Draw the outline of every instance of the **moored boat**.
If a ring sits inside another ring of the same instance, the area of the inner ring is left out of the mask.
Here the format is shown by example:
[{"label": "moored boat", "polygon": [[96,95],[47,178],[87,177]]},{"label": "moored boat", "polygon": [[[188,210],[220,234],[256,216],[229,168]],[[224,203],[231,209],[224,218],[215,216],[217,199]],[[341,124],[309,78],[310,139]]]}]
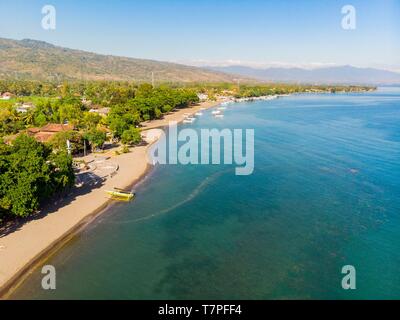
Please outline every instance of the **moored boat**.
[{"label": "moored boat", "polygon": [[196,120],[194,119],[196,118],[188,117],[184,119],[183,122],[184,123],[192,123]]},{"label": "moored boat", "polygon": [[106,190],[106,193],[111,196],[112,199],[122,201],[130,201],[134,198],[135,194],[132,192],[117,188],[114,188],[114,190]]}]

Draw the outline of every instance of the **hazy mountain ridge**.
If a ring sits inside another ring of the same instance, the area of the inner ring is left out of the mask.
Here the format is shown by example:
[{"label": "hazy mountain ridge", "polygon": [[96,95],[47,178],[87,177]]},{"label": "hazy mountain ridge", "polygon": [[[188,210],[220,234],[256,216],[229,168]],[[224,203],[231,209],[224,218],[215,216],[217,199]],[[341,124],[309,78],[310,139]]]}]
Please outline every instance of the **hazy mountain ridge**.
[{"label": "hazy mountain ridge", "polygon": [[328,84],[400,84],[400,73],[393,72],[379,69],[369,68],[360,68],[346,65],[348,66],[344,66],[328,67],[312,69],[271,67],[269,68],[256,68],[244,66],[206,67],[207,69],[250,77],[265,81],[282,82],[290,82]]},{"label": "hazy mountain ridge", "polygon": [[118,80],[151,81],[151,73],[154,72],[155,82],[232,82],[236,79],[233,75],[201,68],[159,61],[98,54],[84,51],[59,47],[46,42],[28,39],[20,40],[15,40],[0,38],[0,78],[50,80]]}]

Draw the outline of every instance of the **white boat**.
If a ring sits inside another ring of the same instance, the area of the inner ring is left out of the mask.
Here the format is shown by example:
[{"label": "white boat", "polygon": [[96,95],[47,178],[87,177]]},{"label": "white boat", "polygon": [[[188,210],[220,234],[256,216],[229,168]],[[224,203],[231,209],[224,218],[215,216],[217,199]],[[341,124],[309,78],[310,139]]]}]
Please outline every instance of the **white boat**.
[{"label": "white boat", "polygon": [[217,115],[221,113],[221,111],[219,110],[216,110],[212,111],[212,113],[213,115]]},{"label": "white boat", "polygon": [[222,118],[225,116],[222,114],[217,114],[213,117],[218,118]]},{"label": "white boat", "polygon": [[204,114],[201,112],[196,112],[195,115],[197,116],[201,116]]},{"label": "white boat", "polygon": [[183,121],[183,123],[193,123],[196,119],[193,117],[186,117]]},{"label": "white boat", "polygon": [[221,110],[226,110],[228,108],[224,107],[219,107],[216,109]]}]

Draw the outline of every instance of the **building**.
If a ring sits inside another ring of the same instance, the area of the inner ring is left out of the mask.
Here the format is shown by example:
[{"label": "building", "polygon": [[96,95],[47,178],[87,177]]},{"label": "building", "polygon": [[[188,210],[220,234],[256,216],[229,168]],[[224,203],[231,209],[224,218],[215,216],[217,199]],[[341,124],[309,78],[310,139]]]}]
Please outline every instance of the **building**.
[{"label": "building", "polygon": [[208,95],[203,93],[198,93],[197,95],[200,100],[200,101],[204,101],[208,100]]},{"label": "building", "polygon": [[75,126],[68,124],[56,124],[50,123],[40,128],[34,127],[28,129],[20,132],[20,133],[4,137],[3,136],[3,141],[7,144],[12,145],[13,141],[20,135],[18,134],[24,133],[36,139],[36,141],[44,143],[49,142],[53,136],[60,132],[65,132],[75,130]]},{"label": "building", "polygon": [[30,128],[26,131],[28,135],[32,136],[33,137],[38,141],[44,143],[50,141],[53,136],[58,133],[61,132],[71,131],[74,130],[74,126],[69,124],[54,124],[50,123],[40,128]]},{"label": "building", "polygon": [[0,99],[3,100],[9,100],[13,97],[15,96],[11,93],[9,92],[3,92],[5,93],[1,94]]},{"label": "building", "polygon": [[81,99],[82,104],[86,106],[87,107],[91,106],[92,105],[92,101],[91,100],[87,100],[85,97]]},{"label": "building", "polygon": [[25,103],[21,104],[17,104],[16,107],[16,111],[22,113],[26,113],[30,110],[35,108],[35,106],[31,103]]},{"label": "building", "polygon": [[105,117],[109,114],[110,110],[111,109],[106,107],[102,107],[100,108],[93,108],[88,111],[91,113],[96,113],[104,117]]}]

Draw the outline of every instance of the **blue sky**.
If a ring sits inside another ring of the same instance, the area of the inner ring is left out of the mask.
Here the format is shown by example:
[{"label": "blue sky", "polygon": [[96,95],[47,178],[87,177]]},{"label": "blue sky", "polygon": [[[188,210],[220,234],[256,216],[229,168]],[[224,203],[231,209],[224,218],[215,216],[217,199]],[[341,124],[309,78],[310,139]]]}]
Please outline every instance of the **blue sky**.
[{"label": "blue sky", "polygon": [[[100,53],[198,64],[243,63],[251,65],[274,64],[302,65],[319,64],[347,64],[391,68],[400,71],[400,0],[264,0],[235,1],[215,0],[194,1],[186,0],[150,0],[146,1],[124,0],[88,0],[84,1],[70,0],[16,0],[10,1],[0,0],[0,37],[16,39],[29,38],[47,41],[58,45]],[[41,8],[46,4],[53,4],[57,11],[57,27],[53,32],[41,29]],[[342,30],[341,25],[341,7],[351,3],[356,9],[358,27],[354,30]]]}]

